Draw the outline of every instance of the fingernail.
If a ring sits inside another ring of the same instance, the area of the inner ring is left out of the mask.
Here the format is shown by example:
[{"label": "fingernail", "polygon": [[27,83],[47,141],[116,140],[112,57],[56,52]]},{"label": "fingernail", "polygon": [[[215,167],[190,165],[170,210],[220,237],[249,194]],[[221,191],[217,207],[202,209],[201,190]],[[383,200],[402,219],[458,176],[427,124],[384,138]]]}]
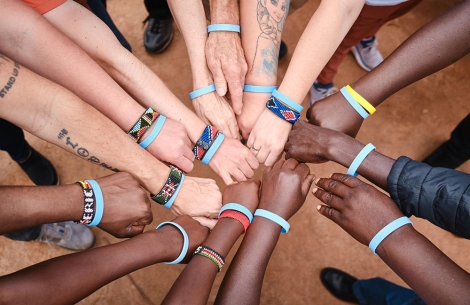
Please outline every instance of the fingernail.
[{"label": "fingernail", "polygon": [[313,195],[314,194],[317,192],[318,188],[313,188],[312,191]]},{"label": "fingernail", "polygon": [[242,110],[239,110],[237,114],[238,115],[240,116],[242,114]]},{"label": "fingernail", "polygon": [[314,183],[315,181],[315,184],[319,184],[318,183],[321,178],[316,178],[318,179],[315,179]]},{"label": "fingernail", "polygon": [[333,174],[333,173],[329,175],[329,178],[331,178]]},{"label": "fingernail", "polygon": [[321,209],[321,205],[317,205],[317,210],[319,211]]}]

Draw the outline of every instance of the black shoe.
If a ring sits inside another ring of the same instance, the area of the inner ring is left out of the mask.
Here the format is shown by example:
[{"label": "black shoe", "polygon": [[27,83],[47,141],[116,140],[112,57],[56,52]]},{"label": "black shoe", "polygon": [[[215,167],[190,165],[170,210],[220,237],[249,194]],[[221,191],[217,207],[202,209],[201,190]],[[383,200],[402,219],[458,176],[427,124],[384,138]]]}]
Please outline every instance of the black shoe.
[{"label": "black shoe", "polygon": [[33,182],[37,185],[58,185],[58,177],[55,169],[51,162],[31,147],[31,154],[28,159],[21,163],[17,162],[20,166],[26,173]]},{"label": "black shoe", "polygon": [[460,149],[454,147],[451,141],[446,141],[421,162],[428,164],[433,167],[441,167],[453,169],[457,168],[469,159],[469,156],[463,155]]},{"label": "black shoe", "polygon": [[286,44],[281,40],[280,48],[279,53],[279,60],[280,60],[286,56],[288,52],[288,49]]},{"label": "black shoe", "polygon": [[321,271],[320,278],[322,283],[330,293],[334,295],[337,298],[343,301],[348,302],[359,304],[358,299],[354,296],[352,288],[353,284],[358,280],[347,273],[334,268],[325,268]]},{"label": "black shoe", "polygon": [[162,52],[167,49],[173,39],[174,33],[172,24],[173,20],[172,18],[166,19],[158,19],[151,16],[148,16],[144,23],[148,21],[147,27],[144,34],[144,46],[147,52],[152,53],[158,53]]}]

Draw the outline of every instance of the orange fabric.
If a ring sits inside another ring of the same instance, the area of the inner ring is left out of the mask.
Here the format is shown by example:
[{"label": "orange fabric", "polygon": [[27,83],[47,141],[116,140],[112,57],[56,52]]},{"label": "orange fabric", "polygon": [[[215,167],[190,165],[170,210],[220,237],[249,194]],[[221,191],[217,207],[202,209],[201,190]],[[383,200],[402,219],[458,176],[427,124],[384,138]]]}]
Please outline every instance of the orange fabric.
[{"label": "orange fabric", "polygon": [[68,0],[21,0],[25,3],[34,9],[41,14],[44,14],[56,8],[66,2]]}]

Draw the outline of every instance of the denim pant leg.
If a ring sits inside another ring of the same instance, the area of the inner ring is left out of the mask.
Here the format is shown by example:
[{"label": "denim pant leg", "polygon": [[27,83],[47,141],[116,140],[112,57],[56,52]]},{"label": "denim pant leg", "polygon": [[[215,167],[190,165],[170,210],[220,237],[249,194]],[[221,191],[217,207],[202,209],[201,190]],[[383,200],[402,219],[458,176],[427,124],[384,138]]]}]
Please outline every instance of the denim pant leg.
[{"label": "denim pant leg", "polygon": [[356,281],[353,285],[353,292],[361,305],[426,305],[422,299],[412,290],[402,287],[380,278],[374,278],[372,279]]}]

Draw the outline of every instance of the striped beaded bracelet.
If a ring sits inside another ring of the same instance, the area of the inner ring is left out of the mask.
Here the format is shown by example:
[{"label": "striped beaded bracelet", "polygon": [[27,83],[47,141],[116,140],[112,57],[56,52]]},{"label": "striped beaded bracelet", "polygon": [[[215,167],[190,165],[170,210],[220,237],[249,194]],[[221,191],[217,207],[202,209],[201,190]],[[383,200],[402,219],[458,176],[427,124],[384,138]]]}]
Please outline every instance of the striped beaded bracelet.
[{"label": "striped beaded bracelet", "polygon": [[182,171],[176,167],[170,165],[170,173],[164,185],[160,191],[156,194],[151,196],[151,199],[160,204],[165,206],[166,208],[170,208],[175,200],[176,197],[183,183],[184,179],[184,175]]},{"label": "striped beaded bracelet", "polygon": [[85,225],[90,226],[97,226],[101,221],[104,211],[104,202],[102,193],[98,183],[94,180],[86,180],[84,181],[79,181],[77,182],[82,188],[84,195],[84,212],[81,219],[76,223]]},{"label": "striped beaded bracelet", "polygon": [[216,264],[218,268],[218,272],[220,272],[225,262],[224,257],[214,250],[206,246],[199,246],[192,255],[200,255],[205,257],[209,259],[215,263]]},{"label": "striped beaded bracelet", "polygon": [[210,161],[210,160],[222,143],[225,137],[223,133],[220,133],[216,127],[208,125],[205,128],[201,136],[196,143],[193,149],[193,152],[197,160],[201,160],[206,166]]},{"label": "striped beaded bracelet", "polygon": [[139,143],[140,139],[151,126],[156,119],[160,115],[151,108],[148,108],[137,121],[131,129],[127,133],[132,140],[137,143]]}]

